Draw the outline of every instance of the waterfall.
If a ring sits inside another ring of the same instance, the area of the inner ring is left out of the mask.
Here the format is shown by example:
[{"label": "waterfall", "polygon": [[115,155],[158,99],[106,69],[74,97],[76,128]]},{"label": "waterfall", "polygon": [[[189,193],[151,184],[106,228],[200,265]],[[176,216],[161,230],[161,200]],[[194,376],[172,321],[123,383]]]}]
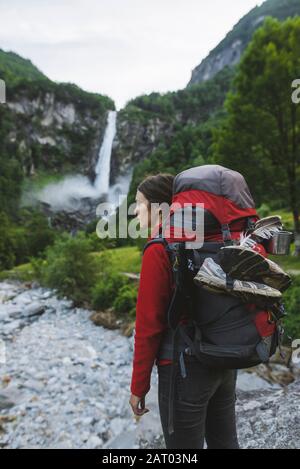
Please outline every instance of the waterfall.
[{"label": "waterfall", "polygon": [[107,201],[117,207],[124,199],[128,193],[131,180],[132,179],[133,167],[130,167],[125,174],[117,176],[116,183],[109,187],[108,198],[107,196]]},{"label": "waterfall", "polygon": [[49,207],[50,211],[55,212],[63,211],[68,213],[77,212],[89,215],[95,210],[95,205],[99,199],[105,199],[116,208],[122,200],[121,194],[124,198],[128,192],[132,174],[133,168],[131,168],[124,174],[118,176],[115,182],[111,187],[109,184],[112,147],[114,138],[116,134],[117,111],[108,111],[107,122],[95,169],[95,179],[93,185],[88,177],[80,174],[68,175],[59,182],[51,183],[39,190],[33,192],[29,192],[23,196],[22,205],[33,205],[36,201],[44,203]]},{"label": "waterfall", "polygon": [[107,124],[102,144],[99,152],[99,156],[97,164],[95,170],[96,176],[94,186],[97,194],[108,194],[109,190],[110,170],[110,165],[112,149],[113,140],[115,136],[116,132],[116,123],[117,111],[109,111],[108,115]]}]

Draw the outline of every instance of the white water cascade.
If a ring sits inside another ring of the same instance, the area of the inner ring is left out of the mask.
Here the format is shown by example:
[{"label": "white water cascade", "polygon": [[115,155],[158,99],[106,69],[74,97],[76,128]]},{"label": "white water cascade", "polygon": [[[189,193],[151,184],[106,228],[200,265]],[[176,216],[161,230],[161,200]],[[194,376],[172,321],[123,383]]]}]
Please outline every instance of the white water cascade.
[{"label": "white water cascade", "polygon": [[116,123],[117,111],[109,111],[108,117],[107,124],[102,144],[100,149],[98,161],[95,169],[96,177],[94,185],[95,189],[98,194],[108,194],[109,190],[110,169],[110,165],[113,141],[116,133]]}]

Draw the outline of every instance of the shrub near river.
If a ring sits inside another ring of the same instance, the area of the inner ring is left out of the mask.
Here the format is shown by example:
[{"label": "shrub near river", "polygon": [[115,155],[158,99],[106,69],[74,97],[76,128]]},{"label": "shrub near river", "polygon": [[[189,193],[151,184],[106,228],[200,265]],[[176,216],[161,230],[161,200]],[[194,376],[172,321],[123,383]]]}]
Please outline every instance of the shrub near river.
[{"label": "shrub near river", "polygon": [[131,247],[108,249],[104,248],[99,252],[94,252],[95,246],[95,240],[80,231],[75,238],[64,233],[51,247],[47,248],[44,258],[31,259],[36,278],[45,286],[56,289],[59,295],[73,299],[76,305],[89,305],[96,309],[107,309],[113,307],[116,312],[123,315],[128,315],[128,319],[134,319],[137,293],[137,285],[130,280],[121,272],[127,268],[136,270],[139,265],[140,254],[137,248]]},{"label": "shrub near river", "polygon": [[[293,276],[293,282],[291,287],[287,291],[284,295],[285,308],[287,312],[287,316],[284,320],[284,324],[287,335],[293,339],[300,339],[300,276]],[[286,336],[286,341],[288,340]]]},{"label": "shrub near river", "polygon": [[36,275],[42,284],[48,287],[56,289],[59,295],[68,297],[74,300],[75,304],[79,305],[89,300],[91,287],[95,284],[97,271],[96,266],[95,259],[90,256],[91,246],[91,241],[80,232],[75,238],[67,234],[63,234],[53,245],[47,248],[45,258],[32,259],[32,264]]}]

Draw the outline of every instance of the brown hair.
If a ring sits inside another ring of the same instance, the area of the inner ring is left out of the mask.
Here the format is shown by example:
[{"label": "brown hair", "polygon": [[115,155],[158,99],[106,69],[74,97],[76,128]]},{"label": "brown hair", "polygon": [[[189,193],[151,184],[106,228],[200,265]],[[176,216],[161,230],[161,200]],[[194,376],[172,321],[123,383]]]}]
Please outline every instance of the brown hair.
[{"label": "brown hair", "polygon": [[170,206],[172,202],[172,193],[174,176],[168,173],[160,173],[156,175],[151,175],[147,177],[138,185],[137,190],[143,193],[143,194],[150,204],[153,203],[157,203],[161,204],[164,203],[168,203]]}]

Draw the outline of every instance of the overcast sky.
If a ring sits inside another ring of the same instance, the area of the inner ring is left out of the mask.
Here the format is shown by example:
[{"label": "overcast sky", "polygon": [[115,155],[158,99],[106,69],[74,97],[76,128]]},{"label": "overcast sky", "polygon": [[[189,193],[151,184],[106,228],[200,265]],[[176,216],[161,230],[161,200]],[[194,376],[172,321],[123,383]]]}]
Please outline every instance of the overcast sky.
[{"label": "overcast sky", "polygon": [[165,92],[184,88],[190,79],[192,70],[223,38],[242,16],[255,6],[262,4],[263,0],[0,0],[0,48],[13,51],[29,59],[52,80],[73,82],[86,90],[108,95],[114,100],[118,109],[124,106],[126,101],[139,95],[154,91]]}]

